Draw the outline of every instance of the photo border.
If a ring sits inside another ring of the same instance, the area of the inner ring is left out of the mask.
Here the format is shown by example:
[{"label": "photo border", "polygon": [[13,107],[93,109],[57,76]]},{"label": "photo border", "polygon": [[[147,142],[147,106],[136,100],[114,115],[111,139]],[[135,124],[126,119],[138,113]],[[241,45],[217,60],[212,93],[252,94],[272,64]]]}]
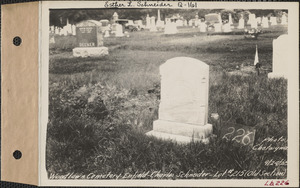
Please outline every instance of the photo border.
[{"label": "photo border", "polygon": [[[48,117],[49,67],[49,17],[50,9],[73,9],[80,8],[84,9],[93,8],[105,8],[105,1],[42,1],[40,4],[40,34],[39,36],[40,40],[39,83],[39,131],[39,146],[40,150],[39,157],[39,185],[46,186],[142,186],[187,187],[201,187],[222,186],[239,187],[243,186],[250,187],[263,187],[266,182],[274,179],[201,179],[196,180],[192,179],[168,180],[50,180],[47,178],[46,165],[46,140]],[[291,187],[299,185],[299,108],[299,20],[299,3],[295,2],[210,2],[197,2],[197,8],[189,8],[192,9],[266,9],[287,9],[289,18],[288,25],[288,33],[290,37],[290,43],[291,57],[288,57],[291,66],[289,66],[288,89],[288,152],[287,179],[290,183],[287,187]],[[178,8],[178,1],[165,1],[172,4],[173,8]],[[146,8],[167,8],[165,7],[143,7]],[[141,7],[121,7],[124,8],[143,8]],[[151,4],[151,1],[146,2]],[[121,1],[123,3],[128,1]]]}]

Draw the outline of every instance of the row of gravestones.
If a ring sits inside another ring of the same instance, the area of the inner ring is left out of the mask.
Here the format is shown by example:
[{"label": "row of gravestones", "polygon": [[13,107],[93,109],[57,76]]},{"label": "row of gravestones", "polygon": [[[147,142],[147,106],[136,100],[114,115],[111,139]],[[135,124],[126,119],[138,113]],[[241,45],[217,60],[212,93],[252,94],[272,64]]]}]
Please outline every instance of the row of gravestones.
[{"label": "row of gravestones", "polygon": [[[103,35],[101,28],[101,23],[97,21],[91,20],[86,20],[88,21],[83,21],[79,23],[76,25],[76,29],[77,47],[73,49],[73,55],[76,57],[84,57],[101,56],[108,55],[108,48],[104,47],[103,44],[103,37],[107,37],[109,36],[109,34],[108,30],[106,30],[104,36]],[[114,33],[116,37],[120,37],[124,36],[122,25],[118,24],[113,24],[112,26],[112,30]],[[177,29],[175,25],[172,23],[168,24],[167,24],[165,28],[166,34],[173,34],[177,33]],[[50,37],[50,43],[54,43],[54,39],[53,35],[51,39]]]},{"label": "row of gravestones", "polygon": [[[249,19],[247,23],[252,28],[253,28],[257,29],[259,24],[262,28],[269,28],[270,25],[277,25],[277,18],[275,17],[270,17],[270,22],[268,18],[269,17],[262,17],[264,18],[258,17],[256,19],[255,14],[250,14],[249,17]],[[230,20],[226,23],[222,24],[221,22],[219,23],[215,23],[214,26],[214,32],[231,32],[234,27],[231,19],[228,19]],[[201,32],[207,32],[207,24],[204,22],[200,22],[197,24],[200,31]],[[245,20],[242,18],[240,18],[239,23],[240,24],[236,27],[239,29],[244,29],[245,27]],[[285,15],[283,15],[281,21],[282,26],[287,24],[287,19]]]},{"label": "row of gravestones", "polygon": [[[153,130],[145,134],[156,137],[162,139],[172,140],[181,143],[187,143],[193,141],[200,141],[208,144],[210,136],[212,136],[213,126],[208,123],[208,108],[209,86],[209,66],[203,62],[189,57],[177,57],[167,60],[164,64],[160,66],[161,82],[161,99],[159,107],[159,119],[153,122]],[[289,52],[286,47],[289,43],[289,39],[288,35],[282,35],[273,41],[273,72],[268,74],[269,78],[278,78],[282,77],[287,78],[288,66],[288,62],[287,57],[290,57]],[[239,127],[248,133],[244,137],[245,139],[238,141],[246,145],[253,143],[255,130],[245,127]],[[223,136],[228,140],[229,132]],[[234,130],[234,127],[229,127],[229,130]]]},{"label": "row of gravestones", "polygon": [[74,25],[68,24],[62,28],[60,27],[50,26],[50,28],[49,33],[53,35],[58,35],[62,36],[63,34],[63,36],[72,35],[76,35],[76,26],[73,24]]}]

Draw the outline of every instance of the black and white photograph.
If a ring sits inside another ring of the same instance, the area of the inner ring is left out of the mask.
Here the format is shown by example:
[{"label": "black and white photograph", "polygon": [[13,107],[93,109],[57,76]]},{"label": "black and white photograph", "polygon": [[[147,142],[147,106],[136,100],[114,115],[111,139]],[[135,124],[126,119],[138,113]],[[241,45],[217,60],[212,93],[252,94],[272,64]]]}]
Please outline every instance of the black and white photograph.
[{"label": "black and white photograph", "polygon": [[45,115],[43,152],[42,162],[47,182],[56,181],[101,180],[168,180],[174,183],[179,180],[263,180],[260,186],[289,186],[288,169],[288,142],[290,129],[299,129],[299,125],[289,125],[288,116],[289,101],[288,83],[293,77],[289,72],[295,65],[290,44],[293,38],[290,24],[296,21],[292,19],[290,6],[278,6],[274,8],[266,6],[243,6],[243,4],[227,6],[203,6],[197,2],[141,1],[123,1],[117,2],[104,1],[99,7],[96,1],[94,6],[49,6],[45,26],[42,31],[48,34],[46,62],[42,62],[44,69],[42,91],[46,91],[44,110]]}]

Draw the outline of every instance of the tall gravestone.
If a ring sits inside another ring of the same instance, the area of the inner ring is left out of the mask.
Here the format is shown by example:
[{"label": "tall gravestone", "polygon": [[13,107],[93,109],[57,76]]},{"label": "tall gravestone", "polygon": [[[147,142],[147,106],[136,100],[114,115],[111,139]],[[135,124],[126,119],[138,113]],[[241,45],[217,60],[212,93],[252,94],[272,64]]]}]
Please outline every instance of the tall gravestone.
[{"label": "tall gravestone", "polygon": [[287,23],[287,18],[286,14],[283,14],[281,18],[281,23],[282,25],[286,25]]},{"label": "tall gravestone", "polygon": [[149,14],[147,14],[146,19],[146,28],[149,29],[150,29],[151,25],[151,18],[150,20]]},{"label": "tall gravestone", "polygon": [[289,42],[289,36],[286,34],[279,36],[278,38],[273,40],[273,54],[272,70],[273,72],[268,74],[268,78],[288,78],[288,68],[289,64],[290,50],[288,47],[290,45]]},{"label": "tall gravestone", "polygon": [[119,18],[118,13],[116,12],[115,11],[112,17],[112,22],[115,23],[117,19],[118,21]]},{"label": "tall gravestone", "polygon": [[183,24],[183,26],[188,26],[188,23],[186,19],[184,19]]},{"label": "tall gravestone", "polygon": [[239,20],[238,30],[239,29],[244,29],[245,21],[243,17],[243,15]]},{"label": "tall gravestone", "polygon": [[258,25],[257,23],[257,19],[253,19],[251,22],[251,28],[253,28],[257,29]]},{"label": "tall gravestone", "polygon": [[268,17],[263,17],[262,20],[262,27],[265,28],[269,28],[269,22]]},{"label": "tall gravestone", "polygon": [[209,66],[203,62],[196,59],[185,57],[178,57],[167,60],[167,62],[160,66],[161,82],[161,99],[159,107],[159,119],[153,122],[153,131],[148,132],[147,135],[149,135],[164,139],[170,139],[182,143],[187,143],[193,141],[201,141],[207,143],[209,137],[212,132],[212,125],[207,123],[208,113],[209,76]]},{"label": "tall gravestone", "polygon": [[153,32],[157,31],[157,29],[155,21],[156,18],[153,16],[150,18],[150,31]]},{"label": "tall gravestone", "polygon": [[97,57],[101,56],[108,55],[108,48],[103,46],[103,36],[101,30],[101,23],[97,21],[93,20],[86,20],[88,21],[83,21],[79,23],[76,25],[76,29],[77,47],[73,49],[73,56],[78,57]]},{"label": "tall gravestone", "polygon": [[72,35],[74,35],[75,37],[76,33],[76,25],[72,25]]},{"label": "tall gravestone", "polygon": [[156,23],[156,27],[160,29],[164,27],[164,22],[161,20],[160,11],[158,8],[158,15]]},{"label": "tall gravestone", "polygon": [[231,13],[229,13],[229,17],[228,22],[231,26],[233,24],[232,17]]},{"label": "tall gravestone", "polygon": [[124,35],[123,30],[123,26],[120,24],[115,24],[115,30],[116,28],[115,32],[115,36],[118,37],[123,37]]},{"label": "tall gravestone", "polygon": [[254,14],[249,14],[249,18],[248,23],[251,27],[252,28],[257,28],[257,22],[256,15]]},{"label": "tall gravestone", "polygon": [[198,12],[195,16],[195,26],[198,26],[200,21],[199,20]]}]

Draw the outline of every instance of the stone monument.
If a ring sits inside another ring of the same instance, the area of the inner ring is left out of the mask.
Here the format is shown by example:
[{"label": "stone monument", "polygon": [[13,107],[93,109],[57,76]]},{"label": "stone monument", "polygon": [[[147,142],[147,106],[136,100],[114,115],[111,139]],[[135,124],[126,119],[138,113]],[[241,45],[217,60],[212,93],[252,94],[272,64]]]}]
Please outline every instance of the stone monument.
[{"label": "stone monument", "polygon": [[150,14],[147,14],[146,19],[146,28],[149,29],[150,29],[151,25],[150,21],[151,22],[149,15]]},{"label": "stone monument", "polygon": [[281,24],[283,25],[287,25],[287,18],[286,13],[283,13],[282,17],[281,18]]},{"label": "stone monument", "polygon": [[115,23],[119,18],[117,11],[116,13],[115,11],[112,17],[112,22]]},{"label": "stone monument", "polygon": [[215,23],[214,26],[214,32],[222,32],[222,23]]},{"label": "stone monument", "polygon": [[72,25],[72,35],[74,35],[75,37],[76,33],[76,25]]},{"label": "stone monument", "polygon": [[115,36],[118,37],[123,37],[124,35],[123,30],[123,26],[120,24],[116,24],[115,27],[116,31],[115,29]]},{"label": "stone monument", "polygon": [[239,20],[238,30],[239,29],[244,29],[245,21],[243,17],[243,15]]},{"label": "stone monument", "polygon": [[150,18],[150,31],[153,32],[157,31],[157,29],[155,21],[156,18],[153,16]]},{"label": "stone monument", "polygon": [[93,20],[87,20],[81,22],[76,25],[76,29],[77,47],[73,49],[73,56],[78,57],[97,57],[101,56],[108,55],[108,48],[103,46],[103,36],[101,30],[101,23],[97,21]]},{"label": "stone monument", "polygon": [[168,139],[182,143],[187,143],[193,141],[201,141],[205,143],[209,142],[209,137],[212,133],[212,125],[207,123],[208,113],[209,76],[209,66],[203,62],[189,57],[177,57],[167,60],[164,64],[160,66],[161,82],[161,101],[159,107],[159,119],[153,122],[153,131],[148,132],[147,135],[154,136],[163,139]]},{"label": "stone monument", "polygon": [[223,32],[231,32],[232,31],[231,27],[229,23],[227,23],[223,25]]},{"label": "stone monument", "polygon": [[178,33],[178,32],[177,28],[176,23],[172,22],[168,22],[165,26],[164,30],[164,34],[168,34],[166,35],[170,34],[174,34]]},{"label": "stone monument", "polygon": [[232,17],[231,13],[229,13],[229,18],[228,22],[231,26],[233,24]]},{"label": "stone monument", "polygon": [[272,25],[277,25],[277,17],[270,17],[271,26]]},{"label": "stone monument", "polygon": [[156,27],[161,29],[162,28],[164,27],[164,22],[161,20],[160,11],[158,8],[158,15],[156,23]]},{"label": "stone monument", "polygon": [[269,22],[268,17],[263,17],[262,20],[262,27],[265,28],[269,28]]},{"label": "stone monument", "polygon": [[257,19],[253,19],[250,24],[251,24],[251,28],[253,28],[257,29],[258,25],[257,23]]},{"label": "stone monument", "polygon": [[288,78],[288,68],[289,64],[290,50],[288,47],[290,45],[289,42],[289,36],[286,34],[279,36],[278,38],[273,40],[273,50],[272,67],[273,72],[268,74],[268,78]]}]

